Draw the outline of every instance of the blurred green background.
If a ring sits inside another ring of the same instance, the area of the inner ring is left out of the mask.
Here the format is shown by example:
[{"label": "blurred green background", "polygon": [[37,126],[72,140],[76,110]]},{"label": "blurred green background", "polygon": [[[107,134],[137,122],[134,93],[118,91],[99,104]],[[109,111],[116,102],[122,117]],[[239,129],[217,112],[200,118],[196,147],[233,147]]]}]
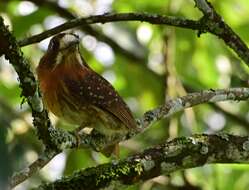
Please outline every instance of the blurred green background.
[{"label": "blurred green background", "polygon": [[[82,40],[81,51],[90,66],[112,83],[127,103],[136,117],[141,117],[144,112],[162,104],[167,100],[198,90],[247,86],[248,88],[249,69],[223,42],[213,35],[204,34],[198,39],[196,31],[166,26],[153,25],[143,22],[121,22],[119,23],[97,24],[92,26],[95,32],[90,33],[80,28],[73,29],[75,33],[79,34]],[[36,0],[27,1],[5,0],[0,0],[0,13],[18,40],[41,32],[64,22],[70,18],[110,12],[143,12],[169,15],[198,20],[202,14],[194,6],[194,0],[136,0],[60,0],[56,1]],[[0,56],[0,187],[5,187],[8,176],[14,171],[18,171],[33,162],[42,151],[42,144],[37,138],[36,133],[32,125],[32,118],[29,108],[26,103],[21,105],[22,100],[18,83],[18,78],[12,67],[4,58]],[[175,115],[169,119],[158,122],[152,126],[144,133],[130,140],[121,143],[121,158],[127,157],[146,148],[179,136],[188,136],[194,133],[218,133],[222,131],[239,135],[248,135],[249,129],[249,107],[248,102],[224,102],[217,104],[208,104],[197,106]],[[129,190],[163,190],[185,189],[222,190],[245,190],[249,188],[249,165],[226,165],[211,165],[199,168],[176,172],[169,176],[160,176],[154,179],[128,187]],[[57,156],[37,174],[15,188],[16,190],[29,189],[38,185],[42,180],[53,181],[63,175],[68,175],[76,170],[111,161],[99,153],[89,150],[68,150]],[[239,34],[246,44],[249,44],[249,0],[214,0],[210,1],[227,23]],[[48,44],[49,38],[41,42],[21,48],[34,71]],[[55,125],[69,130],[73,127],[60,121],[55,116],[49,115]]]}]

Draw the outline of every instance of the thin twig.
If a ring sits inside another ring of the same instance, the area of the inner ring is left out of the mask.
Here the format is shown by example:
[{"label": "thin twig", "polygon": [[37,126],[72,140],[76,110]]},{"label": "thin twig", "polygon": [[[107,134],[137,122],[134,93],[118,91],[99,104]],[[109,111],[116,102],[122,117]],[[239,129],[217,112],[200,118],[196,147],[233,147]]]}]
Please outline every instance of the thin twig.
[{"label": "thin twig", "polygon": [[81,18],[74,19],[67,22],[63,24],[57,26],[49,30],[45,31],[41,33],[19,41],[19,45],[22,46],[26,46],[35,43],[39,42],[49,37],[66,30],[84,25],[98,23],[102,23],[102,24],[110,22],[131,21],[135,21],[148,22],[152,24],[158,24],[162,25],[163,24],[167,25],[174,26],[196,30],[202,29],[200,23],[201,22],[186,19],[182,18],[178,18],[169,16],[163,16],[156,14],[134,13],[120,13],[116,14],[108,13],[109,14],[98,15]]},{"label": "thin twig", "polygon": [[[187,19],[168,16],[164,16],[156,14],[138,13],[125,13],[109,14],[97,15],[84,18],[74,19],[67,22],[51,29],[25,39],[19,41],[19,46],[24,46],[39,42],[51,36],[66,30],[84,25],[98,23],[118,22],[123,21],[138,21],[152,23],[150,24],[166,25],[196,30],[200,33],[209,32],[217,36],[223,40],[230,48],[234,50],[243,61],[249,66],[249,50],[247,46],[235,32],[225,23],[220,15],[210,6],[211,11],[212,9],[212,14],[205,14],[200,20],[196,21]],[[203,7],[197,7],[203,11]]]}]

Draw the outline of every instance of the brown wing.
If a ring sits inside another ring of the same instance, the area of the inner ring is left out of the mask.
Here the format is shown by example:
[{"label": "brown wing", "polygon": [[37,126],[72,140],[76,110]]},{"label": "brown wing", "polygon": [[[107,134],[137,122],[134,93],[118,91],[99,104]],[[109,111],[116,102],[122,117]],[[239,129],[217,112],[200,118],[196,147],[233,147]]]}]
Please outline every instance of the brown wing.
[{"label": "brown wing", "polygon": [[109,112],[122,121],[127,128],[136,128],[136,123],[129,108],[123,100],[107,80],[106,80],[101,76],[89,68],[84,68],[88,70],[88,72],[84,72],[83,80],[75,81],[67,78],[63,80],[68,84],[69,89],[74,95],[77,100],[81,100]]}]

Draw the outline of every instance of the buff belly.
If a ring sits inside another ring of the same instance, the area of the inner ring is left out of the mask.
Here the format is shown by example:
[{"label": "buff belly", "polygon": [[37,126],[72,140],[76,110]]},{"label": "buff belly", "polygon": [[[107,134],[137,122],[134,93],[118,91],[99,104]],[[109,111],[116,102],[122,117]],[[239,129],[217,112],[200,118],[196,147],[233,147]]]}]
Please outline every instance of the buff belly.
[{"label": "buff belly", "polygon": [[112,136],[113,134],[122,133],[126,131],[126,128],[124,124],[117,118],[108,112],[105,111],[101,109],[91,105],[73,105],[69,103],[71,102],[66,100],[62,97],[59,97],[55,94],[51,95],[50,93],[49,98],[44,93],[44,101],[45,105],[53,114],[67,122],[73,124],[78,125],[82,127],[86,127],[93,128],[100,132],[101,134],[109,136]]}]

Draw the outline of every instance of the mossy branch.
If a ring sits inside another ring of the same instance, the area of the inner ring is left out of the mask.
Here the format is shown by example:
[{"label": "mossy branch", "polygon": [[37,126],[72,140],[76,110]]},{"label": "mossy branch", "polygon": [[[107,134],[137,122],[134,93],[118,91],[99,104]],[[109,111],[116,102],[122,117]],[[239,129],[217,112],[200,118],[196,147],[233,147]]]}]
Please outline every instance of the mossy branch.
[{"label": "mossy branch", "polygon": [[195,135],[191,137],[181,137],[146,150],[142,153],[140,153],[123,160],[105,164],[99,165],[95,167],[87,168],[76,172],[72,175],[61,179],[51,183],[44,184],[34,189],[45,190],[58,190],[62,189],[79,190],[93,190],[110,187],[118,183],[118,187],[137,183],[163,174],[169,174],[176,171],[189,168],[192,168],[214,163],[249,163],[249,137],[242,137],[224,134],[220,135],[209,135],[203,134],[201,135]]},{"label": "mossy branch", "polygon": [[[176,113],[183,110],[200,104],[207,103],[211,103],[223,101],[234,100],[242,100],[249,101],[249,88],[230,88],[232,89],[218,90],[206,90],[199,92],[194,93],[190,93],[185,96],[177,98],[173,100],[167,101],[165,104],[154,109],[146,112],[141,118],[137,120],[138,124],[140,130],[132,131],[125,135],[119,136],[115,136],[107,138],[100,134],[95,131],[95,132],[89,135],[87,134],[79,134],[80,140],[80,147],[85,148],[90,146],[92,148],[98,151],[102,149],[106,146],[115,143],[113,142],[119,143],[118,142],[126,140],[133,137],[133,136],[143,132],[146,128],[150,126],[155,122],[160,120],[164,118],[167,118]],[[65,146],[68,144],[64,141],[63,145],[67,148],[73,148],[70,146]]]},{"label": "mossy branch", "polygon": [[6,59],[10,61],[18,75],[20,83],[21,92],[21,96],[25,98],[30,106],[32,111],[33,121],[34,126],[36,126],[40,137],[43,141],[45,145],[52,145],[49,136],[49,131],[48,129],[52,127],[50,122],[48,118],[47,111],[43,109],[43,105],[39,94],[38,87],[34,74],[33,74],[27,61],[23,56],[23,55],[16,40],[13,35],[9,31],[7,26],[4,25],[4,21],[2,17],[0,17],[0,55],[4,54]]},{"label": "mossy branch", "polygon": [[[54,146],[58,148],[58,150],[63,150],[67,148],[78,148],[79,145],[82,148],[92,148],[97,151],[101,150],[105,147],[114,143],[126,140],[142,132],[154,122],[169,117],[177,112],[182,111],[187,108],[195,106],[203,103],[224,101],[229,100],[249,100],[249,88],[232,88],[234,89],[220,90],[206,90],[201,92],[195,93],[191,93],[183,97],[180,97],[174,100],[170,100],[163,105],[159,107],[145,113],[142,118],[138,120],[138,123],[140,130],[134,131],[130,131],[127,135],[112,136],[108,138],[95,131],[90,134],[81,133],[76,136],[72,133],[70,133],[61,129],[52,129],[54,130],[49,132],[53,140]],[[33,169],[31,172],[30,166],[19,173],[18,173],[13,177],[11,181],[13,186],[18,184],[22,182],[21,179],[23,180],[26,179],[32,175],[32,174],[38,170]],[[32,164],[32,166],[37,165],[40,170],[41,166],[39,159]],[[49,160],[57,154],[55,152]],[[79,144],[75,143],[78,139]],[[47,162],[42,162],[45,166],[46,163]],[[26,175],[26,178],[21,177]]]},{"label": "mossy branch", "polygon": [[[31,109],[33,118],[33,123],[36,128],[38,132],[39,137],[47,148],[51,150],[57,150],[57,147],[53,146],[55,145],[51,140],[51,133],[54,129],[48,117],[47,110],[43,109],[43,105],[39,94],[38,87],[37,83],[28,63],[26,59],[24,58],[15,38],[9,31],[7,26],[4,25],[4,21],[2,17],[0,17],[0,56],[4,54],[6,59],[10,61],[17,73],[19,78],[21,91],[21,96],[26,99]],[[12,186],[14,186],[20,183],[25,180],[42,166],[41,161],[40,164],[35,164],[31,166],[26,170],[24,170],[18,174],[13,177],[10,182]]]}]

